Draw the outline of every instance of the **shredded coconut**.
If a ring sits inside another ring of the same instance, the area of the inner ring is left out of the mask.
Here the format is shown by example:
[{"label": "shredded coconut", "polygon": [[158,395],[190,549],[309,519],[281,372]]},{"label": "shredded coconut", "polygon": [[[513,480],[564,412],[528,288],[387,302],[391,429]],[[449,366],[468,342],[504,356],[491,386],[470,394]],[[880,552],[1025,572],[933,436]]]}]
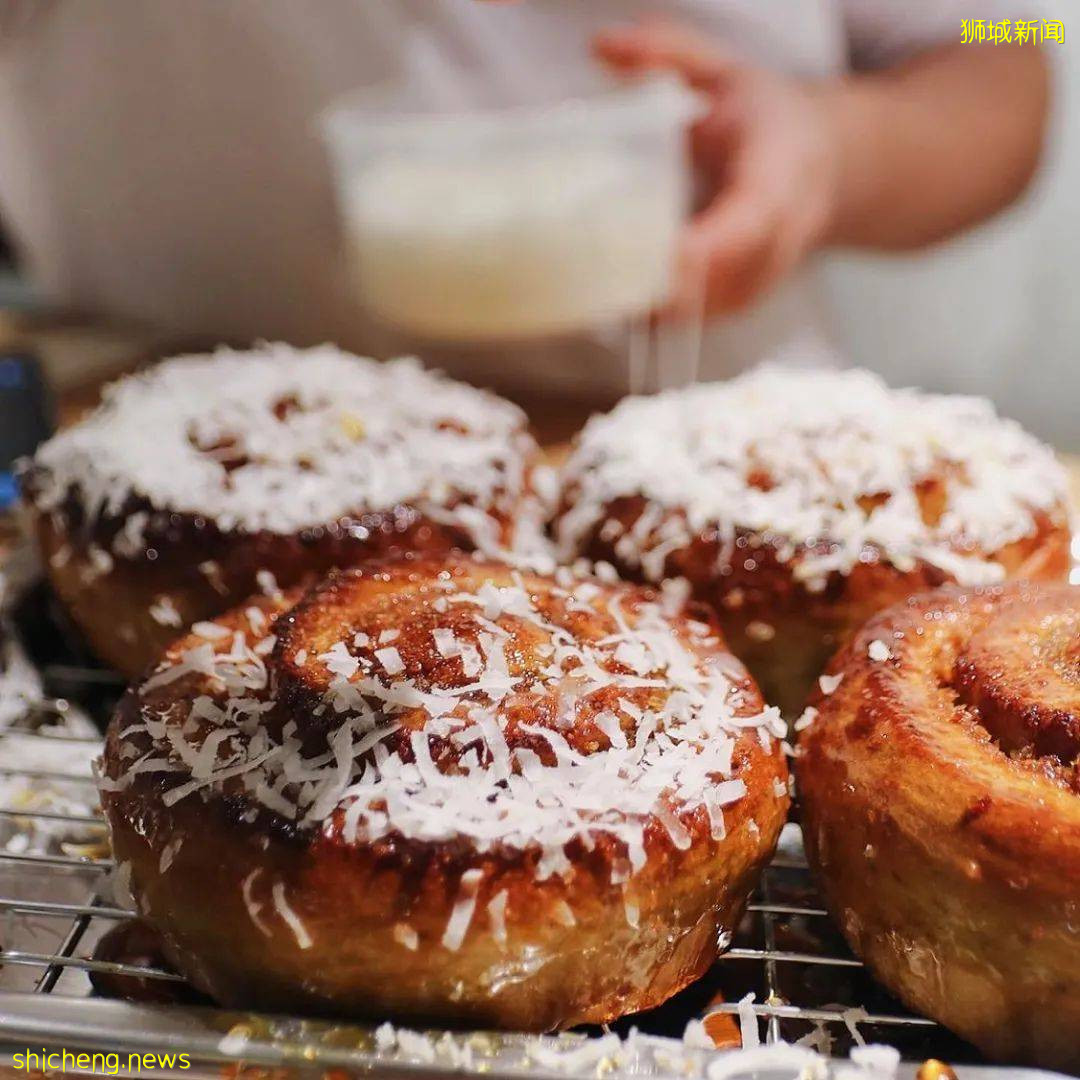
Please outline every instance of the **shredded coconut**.
[{"label": "shredded coconut", "polygon": [[820,675],[818,681],[822,693],[827,696],[833,694],[844,678],[843,672],[833,675]]},{"label": "shredded coconut", "polygon": [[459,892],[442,939],[443,946],[451,951],[457,951],[463,942],[472,920],[477,902],[477,892],[482,876],[482,871],[478,869],[471,869],[463,873],[459,887]]},{"label": "shredded coconut", "polygon": [[250,919],[259,932],[268,938],[272,936],[272,931],[261,917],[262,904],[255,900],[253,894],[253,888],[255,880],[262,872],[261,868],[256,868],[247,875],[242,882],[241,887],[242,897]]},{"label": "shredded coconut", "polygon": [[[776,709],[755,712],[732,679],[734,662],[703,624],[665,614],[660,602],[629,586],[569,580],[566,586],[497,569],[503,579],[467,587],[440,581],[403,618],[453,619],[454,659],[441,661],[448,637],[432,633],[423,680],[386,661],[391,645],[377,650],[346,621],[338,641],[307,664],[325,668],[321,706],[335,718],[324,748],[307,750],[294,721],[273,735],[263,720],[277,690],[270,656],[253,646],[254,629],[179,646],[140,687],[142,721],[125,734],[125,760],[104,783],[121,784],[145,770],[173,775],[162,797],[166,804],[232,790],[301,827],[342,834],[348,842],[370,843],[390,834],[432,843],[463,839],[482,852],[498,847],[538,851],[538,877],[567,872],[566,844],[609,835],[621,849],[619,863],[635,875],[647,863],[646,830],[658,821],[676,849],[687,849],[697,828],[718,843],[725,835],[722,808],[744,797],[748,787],[735,762],[736,742],[755,733],[770,753],[785,729]],[[516,709],[523,697],[556,702],[550,722],[524,723]],[[580,745],[578,715],[594,716],[602,700],[607,737]],[[452,945],[470,924],[475,898],[464,894],[445,939]],[[648,659],[631,674],[617,661],[616,652],[628,643]],[[570,628],[586,610],[604,635],[582,640]],[[510,666],[525,639],[535,651],[534,667]],[[500,926],[499,896],[487,906],[494,929]]]},{"label": "shredded coconut", "polygon": [[850,1058],[853,1065],[873,1076],[884,1075],[891,1076],[897,1072],[901,1060],[899,1051],[895,1047],[879,1044],[865,1044],[854,1047],[850,1052]]},{"label": "shredded coconut", "polygon": [[[77,852],[82,845],[102,842],[103,830],[93,825],[63,820],[64,815],[92,820],[96,811],[91,763],[100,751],[100,735],[90,720],[74,705],[59,713],[47,709],[42,682],[5,617],[6,608],[16,597],[16,590],[0,570],[0,761],[6,770],[0,774],[0,806],[9,811],[25,811],[28,817],[0,816],[0,849],[15,854]],[[24,775],[38,771],[59,773],[84,778],[84,782],[68,782]]]},{"label": "shredded coconut", "polygon": [[860,1006],[844,1009],[842,1015],[842,1019],[855,1043],[859,1046],[866,1046],[866,1041],[856,1025],[860,1022],[864,1022],[869,1018],[866,1009]]},{"label": "shredded coconut", "polygon": [[[563,474],[570,505],[557,524],[563,554],[570,559],[608,519],[609,506],[619,498],[643,495],[651,505],[618,542],[620,557],[656,581],[664,576],[666,555],[689,545],[701,532],[714,531],[731,546],[740,530],[776,540],[778,558],[792,560],[795,576],[820,589],[830,573],[848,574],[869,549],[904,570],[923,560],[968,586],[999,581],[1005,573],[993,554],[1036,530],[1035,515],[1064,505],[1067,477],[1051,451],[982,399],[892,389],[869,371],[796,370],[768,365],[729,382],[701,384],[652,396],[624,399],[611,413],[590,419]],[[943,485],[944,508],[932,523],[925,520],[918,492],[932,481]]]},{"label": "shredded coconut", "polygon": [[505,944],[507,940],[506,920],[505,916],[508,897],[508,892],[504,889],[495,895],[488,904],[487,908],[491,924],[492,935],[499,944]]},{"label": "shredded coconut", "polygon": [[[899,1053],[891,1047],[876,1045],[853,1048],[849,1061],[827,1059],[810,1046],[780,1042],[717,1053],[700,1020],[689,1022],[682,1040],[646,1034],[633,1027],[624,1038],[612,1032],[596,1036],[568,1033],[494,1040],[469,1034],[425,1033],[383,1022],[373,1032],[374,1048],[381,1065],[420,1063],[438,1067],[440,1072],[481,1072],[500,1075],[527,1070],[580,1078],[596,1077],[631,1078],[684,1077],[690,1080],[737,1080],[753,1076],[768,1076],[780,1080],[894,1080],[900,1066]],[[241,1055],[247,1047],[247,1037],[239,1039],[224,1052]]]},{"label": "shredded coconut", "polygon": [[755,996],[753,992],[749,992],[738,1001],[738,1011],[743,1049],[753,1048],[760,1045],[760,1034],[756,1015],[753,1005]]},{"label": "shredded coconut", "polygon": [[171,598],[161,595],[149,609],[149,614],[154,621],[163,626],[178,627],[183,626],[183,621]]},{"label": "shredded coconut", "polygon": [[[42,510],[56,510],[75,493],[89,516],[121,518],[118,554],[129,556],[145,548],[158,511],[187,513],[211,520],[224,530],[286,534],[406,504],[464,529],[479,547],[498,538],[498,514],[515,508],[525,485],[525,468],[535,449],[519,408],[492,395],[427,371],[411,358],[384,363],[350,355],[328,345],[301,351],[282,344],[267,344],[247,353],[222,349],[210,356],[178,357],[107,387],[102,406],[86,420],[58,434],[39,449],[30,470],[29,495]],[[91,573],[104,573],[112,566],[108,552],[94,548]],[[145,507],[130,511],[132,497]]]},{"label": "shredded coconut", "polygon": [[299,948],[305,950],[311,947],[313,942],[307,930],[297,914],[289,905],[286,897],[284,882],[278,881],[272,886],[272,896],[274,908],[295,936]]},{"label": "shredded coconut", "polygon": [[714,1042],[701,1019],[693,1018],[686,1025],[682,1038],[683,1043],[687,1048],[712,1051],[716,1048]]},{"label": "shredded coconut", "polygon": [[408,924],[399,922],[394,925],[393,930],[393,939],[411,951],[417,951],[419,944],[419,938],[417,932]]},{"label": "shredded coconut", "polygon": [[393,676],[399,674],[406,669],[398,650],[393,647],[386,647],[375,650],[375,655],[379,660],[383,667],[387,675]]},{"label": "shredded coconut", "polygon": [[870,642],[867,652],[870,660],[877,662],[883,662],[892,658],[892,654],[887,644],[878,638]]}]

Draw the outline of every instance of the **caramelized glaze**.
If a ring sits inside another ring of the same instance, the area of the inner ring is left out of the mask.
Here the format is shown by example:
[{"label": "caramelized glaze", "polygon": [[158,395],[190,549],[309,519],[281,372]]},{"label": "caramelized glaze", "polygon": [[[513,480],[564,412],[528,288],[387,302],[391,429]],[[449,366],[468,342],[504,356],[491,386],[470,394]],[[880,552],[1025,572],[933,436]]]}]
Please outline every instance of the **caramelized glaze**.
[{"label": "caramelized glaze", "polygon": [[[334,576],[298,597],[261,598],[174,644],[156,672],[127,694],[109,731],[102,796],[118,862],[129,867],[138,910],[161,933],[168,958],[200,988],[225,1004],[471,1023],[534,1030],[605,1020],[660,1003],[709,967],[773,849],[787,809],[786,769],[774,715],[709,621],[663,611],[659,596],[639,587],[521,573],[499,564],[460,559],[392,562]],[[733,788],[720,813],[709,809],[710,792]],[[228,761],[251,752],[257,764],[230,769]],[[268,750],[278,764],[258,765]]]},{"label": "caramelized glaze", "polygon": [[796,767],[807,850],[833,914],[851,945],[883,983],[915,1009],[937,1019],[996,1059],[1073,1070],[1080,1066],[1080,802],[1076,779],[1076,733],[1080,710],[1080,672],[1076,663],[1080,588],[1021,584],[985,590],[942,589],[893,607],[870,621],[829,666],[842,679],[832,693],[816,695],[817,717],[800,738]]}]

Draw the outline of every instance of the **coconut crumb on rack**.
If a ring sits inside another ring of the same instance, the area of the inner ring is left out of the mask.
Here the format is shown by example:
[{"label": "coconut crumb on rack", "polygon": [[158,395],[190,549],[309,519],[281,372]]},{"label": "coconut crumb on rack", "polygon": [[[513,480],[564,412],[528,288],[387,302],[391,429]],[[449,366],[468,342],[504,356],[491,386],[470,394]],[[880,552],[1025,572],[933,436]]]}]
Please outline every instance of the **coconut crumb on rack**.
[{"label": "coconut crumb on rack", "polygon": [[25,718],[28,712],[42,701],[44,692],[40,677],[17,640],[13,630],[4,616],[8,605],[14,602],[16,591],[9,582],[7,575],[0,568],[0,732]]},{"label": "coconut crumb on rack", "polygon": [[[565,556],[572,557],[595,532],[616,535],[607,514],[614,500],[641,495],[650,505],[617,542],[619,556],[654,580],[664,577],[666,558],[702,533],[715,531],[730,553],[740,531],[765,536],[808,588],[821,588],[831,573],[848,574],[869,549],[904,571],[922,562],[941,569],[966,586],[993,583],[1005,575],[992,553],[1037,531],[1037,516],[1065,505],[1067,475],[1050,450],[1011,420],[1000,418],[987,400],[891,388],[869,371],[801,370],[768,365],[727,382],[701,384],[652,396],[624,399],[611,413],[589,420],[563,473],[570,506],[558,521],[558,540]],[[928,522],[918,494],[928,484],[941,485],[943,509]]]},{"label": "coconut crumb on rack", "polygon": [[[40,678],[4,615],[17,592],[0,569],[0,759],[5,771],[0,774],[0,807],[11,813],[0,817],[0,850],[13,854],[46,853],[80,854],[104,841],[104,828],[61,819],[66,816],[93,820],[97,806],[92,765],[101,748],[99,733],[87,716],[77,707],[65,703],[62,709],[46,698]],[[27,776],[35,772],[64,774],[80,778],[72,781]]]},{"label": "coconut crumb on rack", "polygon": [[841,1017],[853,1040],[860,1047],[867,1045],[864,1037],[857,1027],[858,1023],[867,1021],[868,1017],[867,1010],[861,1006],[845,1008]]},{"label": "coconut crumb on rack", "polygon": [[754,992],[749,992],[738,1001],[738,1012],[742,1044],[744,1049],[760,1046],[760,1034],[756,1014],[753,1007],[755,996]]},{"label": "coconut crumb on rack", "polygon": [[[5,770],[0,776],[0,806],[13,813],[0,820],[0,849],[13,854],[42,853],[84,854],[89,849],[100,849],[105,840],[105,828],[61,819],[69,817],[91,821],[97,813],[97,801],[91,764],[101,748],[98,734],[90,720],[73,710],[72,714],[47,725],[36,724],[21,732],[17,726],[0,732],[0,758]],[[26,776],[34,772],[64,774],[80,778],[70,781]],[[19,811],[26,812],[26,817],[17,816]]]},{"label": "coconut crumb on rack", "polygon": [[[743,1049],[716,1051],[698,1019],[690,1022],[682,1039],[646,1034],[633,1027],[624,1038],[611,1031],[597,1036],[568,1033],[493,1040],[468,1034],[424,1033],[384,1022],[374,1031],[373,1042],[378,1064],[420,1063],[449,1071],[466,1070],[498,1074],[538,1068],[544,1072],[579,1078],[653,1078],[678,1076],[688,1080],[733,1080],[762,1074],[781,1080],[894,1080],[900,1065],[899,1053],[891,1047],[876,1044],[853,1048],[849,1060],[828,1059],[811,1046],[780,1042]],[[247,1041],[232,1052],[241,1053]]]}]

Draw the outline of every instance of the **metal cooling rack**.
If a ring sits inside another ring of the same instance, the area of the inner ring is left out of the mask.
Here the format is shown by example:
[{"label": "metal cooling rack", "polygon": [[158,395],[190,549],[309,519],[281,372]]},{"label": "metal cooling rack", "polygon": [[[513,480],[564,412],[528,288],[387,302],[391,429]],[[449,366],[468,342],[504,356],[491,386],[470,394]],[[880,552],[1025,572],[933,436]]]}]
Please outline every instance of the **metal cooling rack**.
[{"label": "metal cooling rack", "polygon": [[[404,1066],[380,1060],[369,1028],[229,1013],[206,1006],[140,1004],[102,996],[90,978],[128,975],[162,991],[184,985],[180,976],[163,968],[95,959],[94,951],[104,933],[130,915],[108,898],[111,861],[105,854],[105,828],[99,816],[0,807],[0,827],[41,823],[68,826],[100,840],[101,852],[0,850],[0,1050],[30,1044],[133,1052],[168,1049],[187,1052],[200,1061],[244,1061],[250,1064],[361,1068],[400,1073]],[[817,1046],[843,1057],[856,1042],[883,1042],[897,1047],[907,1062],[933,1057],[959,1064],[980,1062],[977,1052],[931,1021],[908,1012],[874,983],[829,921],[807,870],[797,826],[790,823],[729,949],[704,978],[661,1007],[612,1025],[623,1035],[633,1026],[647,1034],[680,1038],[689,1019],[719,1012],[732,1020],[709,1021],[736,1046],[738,1001],[750,992],[762,1042],[793,1041],[816,1034]],[[70,697],[84,689],[101,720],[109,707],[100,694],[110,678],[100,670],[43,668],[47,687],[62,684]],[[18,774],[33,783],[78,789],[94,801],[93,781],[61,770],[40,769]],[[65,739],[65,745],[84,743],[88,757],[95,751],[94,739]],[[406,1067],[405,1072],[443,1071],[430,1064]],[[16,775],[14,767],[0,760],[0,778]],[[538,1077],[544,1070],[518,1068],[521,1073]],[[56,737],[40,732],[26,736],[42,740]],[[228,1033],[246,1032],[239,1045]]]}]

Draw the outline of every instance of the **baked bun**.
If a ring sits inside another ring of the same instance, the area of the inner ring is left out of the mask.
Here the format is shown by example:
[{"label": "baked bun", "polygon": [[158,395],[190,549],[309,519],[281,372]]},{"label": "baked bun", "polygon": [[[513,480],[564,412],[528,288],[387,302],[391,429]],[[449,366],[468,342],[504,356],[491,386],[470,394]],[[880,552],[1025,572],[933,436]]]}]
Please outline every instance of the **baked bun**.
[{"label": "baked bun", "polygon": [[989,1058],[1080,1071],[1080,780],[1080,587],[1014,584],[985,591],[939,590],[890,609],[873,619],[835,659],[815,704],[820,713],[800,736],[796,768],[807,851],[836,922],[879,979],[913,1009],[935,1018],[978,1046]]},{"label": "baked bun", "polygon": [[658,595],[639,587],[530,574],[461,557],[447,561],[405,560],[338,573],[300,596],[257,599],[172,644],[157,671],[125,696],[108,733],[101,788],[115,856],[141,913],[161,933],[169,959],[199,987],[225,1005],[377,1016],[534,1030],[601,1021],[658,1004],[705,971],[729,936],[782,827],[788,803],[787,769],[777,736],[783,727],[710,623],[666,612]]},{"label": "baked bun", "polygon": [[379,364],[326,346],[305,350],[269,344],[249,353],[221,350],[210,356],[176,358],[107,388],[103,405],[86,420],[54,437],[39,450],[23,479],[51,583],[99,657],[129,676],[141,671],[192,623],[227,609],[261,587],[287,587],[337,566],[402,552],[441,554],[455,548],[492,551],[515,543],[514,527],[529,514],[530,473],[538,452],[518,407],[489,394],[425,371],[412,359]]},{"label": "baked bun", "polygon": [[971,586],[1017,577],[1061,579],[1068,570],[1068,534],[1065,473],[1047,448],[980,399],[890,389],[870,372],[763,368],[726,383],[704,384],[651,397],[625,399],[612,413],[590,420],[566,466],[563,505],[555,526],[564,555],[609,560],[627,577],[652,581],[685,576],[697,598],[713,606],[733,651],[745,661],[769,701],[796,715],[829,656],[869,615],[913,593],[952,581]]}]

